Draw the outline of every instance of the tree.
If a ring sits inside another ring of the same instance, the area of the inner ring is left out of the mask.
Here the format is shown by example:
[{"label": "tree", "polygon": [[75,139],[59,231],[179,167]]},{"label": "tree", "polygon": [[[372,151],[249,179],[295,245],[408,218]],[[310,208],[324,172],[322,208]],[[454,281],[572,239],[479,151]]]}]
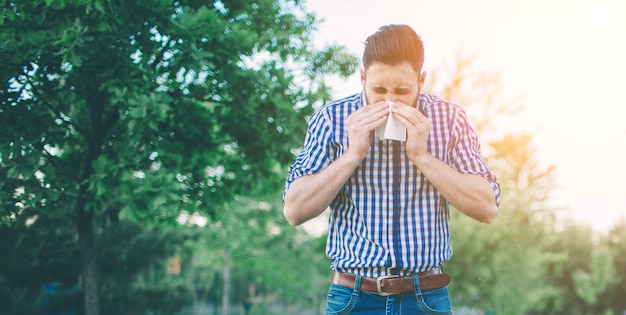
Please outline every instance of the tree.
[{"label": "tree", "polygon": [[615,271],[613,278],[614,280],[607,290],[607,300],[603,299],[601,300],[607,304],[603,306],[612,310],[617,314],[626,311],[626,300],[622,297],[626,296],[626,218],[622,217],[619,221],[615,222],[614,226],[604,235],[601,241],[609,250],[611,258],[613,256],[613,264]]},{"label": "tree", "polygon": [[[282,201],[274,194],[250,198],[240,198],[226,209],[217,213],[216,218],[208,222],[200,241],[193,245],[193,260],[189,266],[184,266],[185,274],[201,285],[197,298],[198,302],[218,302],[222,304],[222,312],[242,304],[250,295],[249,290],[252,285],[255,292],[252,309],[264,313],[273,313],[269,311],[262,312],[267,296],[278,296],[278,302],[296,305],[300,308],[317,307],[319,297],[324,295],[329,280],[328,261],[324,254],[325,237],[317,238],[309,235],[301,229],[295,229],[286,222],[282,214]],[[216,274],[221,275],[222,285],[218,287],[214,280]],[[222,284],[228,283],[228,292]],[[221,272],[227,268],[229,272]]]},{"label": "tree", "polygon": [[[0,225],[0,250],[4,255],[0,263],[0,313],[26,315],[48,313],[63,314],[78,310],[81,304],[79,283],[75,283],[80,275],[80,255],[72,224],[65,218],[39,214],[35,219],[29,214],[15,216],[12,226]],[[193,297],[190,286],[177,276],[168,274],[165,261],[172,256],[185,257],[184,244],[194,241],[198,233],[186,228],[169,228],[161,226],[141,225],[126,221],[105,225],[96,243],[99,274],[101,278],[99,284],[102,289],[100,296],[102,314],[139,314],[148,311],[170,313],[189,303]]]},{"label": "tree", "polygon": [[13,226],[24,223],[14,218],[25,215],[28,220],[49,215],[74,221],[81,260],[85,315],[99,314],[100,306],[96,242],[103,232],[102,227],[117,222],[109,218],[154,224],[171,223],[184,210],[190,213],[201,212],[211,215],[236,196],[264,190],[264,181],[291,159],[290,150],[304,133],[300,121],[311,112],[314,103],[328,98],[328,88],[322,81],[326,73],[351,74],[357,62],[340,47],[328,47],[318,51],[310,45],[309,36],[315,29],[316,17],[304,11],[300,1],[173,1],[34,0],[30,1],[4,1],[0,14],[0,52],[3,66],[0,70],[0,122],[5,126],[0,133],[0,184],[1,222]]},{"label": "tree", "polygon": [[602,246],[593,247],[590,267],[592,269],[588,271],[579,270],[573,274],[573,278],[576,292],[578,295],[585,303],[588,308],[589,314],[595,314],[595,308],[598,302],[600,296],[615,280],[614,276],[615,272],[611,255],[608,249]]},{"label": "tree", "polygon": [[[13,226],[0,225],[0,251],[2,255],[0,262],[0,314],[41,314],[32,309],[40,306],[51,312],[65,310],[76,306],[73,282],[79,275],[79,254],[77,245],[72,239],[75,233],[68,229],[59,229],[65,220],[48,216],[40,216],[35,224],[32,212],[28,215],[12,218]],[[54,298],[42,291],[42,287],[47,287],[56,294]]]},{"label": "tree", "polygon": [[565,254],[565,258],[560,260],[554,261],[546,266],[547,272],[546,279],[549,283],[557,288],[558,293],[548,298],[548,304],[550,308],[545,310],[542,314],[583,314],[585,311],[585,302],[580,298],[576,292],[576,286],[573,275],[582,270],[588,270],[589,262],[594,247],[593,230],[588,226],[584,226],[572,221],[566,221],[561,223],[560,229],[554,232],[552,240],[546,249],[549,252],[556,252]]},{"label": "tree", "polygon": [[549,298],[549,307],[538,314],[599,314],[612,312],[618,314],[626,310],[626,305],[622,297],[624,290],[624,279],[620,270],[624,270],[623,259],[623,222],[618,222],[608,231],[604,233],[599,233],[586,224],[570,220],[560,223],[560,228],[553,233],[547,251],[561,253],[564,257],[547,265],[546,279],[558,292]]}]

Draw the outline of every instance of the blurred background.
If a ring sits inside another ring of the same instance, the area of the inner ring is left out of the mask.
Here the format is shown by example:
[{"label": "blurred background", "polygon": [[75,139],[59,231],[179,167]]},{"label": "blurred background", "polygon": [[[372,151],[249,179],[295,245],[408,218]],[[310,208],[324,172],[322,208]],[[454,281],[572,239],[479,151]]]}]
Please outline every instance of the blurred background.
[{"label": "blurred background", "polygon": [[626,4],[616,0],[534,1],[510,3],[487,0],[465,1],[283,1],[191,1],[36,0],[3,2],[0,17],[0,139],[0,314],[322,314],[330,278],[329,262],[325,255],[326,219],[323,215],[299,228],[290,227],[282,217],[282,192],[288,168],[303,142],[307,117],[327,101],[360,91],[358,72],[362,42],[382,24],[407,23],[423,36],[426,52],[427,91],[465,107],[481,138],[484,154],[501,181],[503,192],[500,217],[491,225],[480,224],[452,211],[454,258],[444,267],[453,277],[450,289],[455,314],[625,314],[626,306],[626,209],[621,201],[626,173],[626,108],[620,90],[626,83]]}]

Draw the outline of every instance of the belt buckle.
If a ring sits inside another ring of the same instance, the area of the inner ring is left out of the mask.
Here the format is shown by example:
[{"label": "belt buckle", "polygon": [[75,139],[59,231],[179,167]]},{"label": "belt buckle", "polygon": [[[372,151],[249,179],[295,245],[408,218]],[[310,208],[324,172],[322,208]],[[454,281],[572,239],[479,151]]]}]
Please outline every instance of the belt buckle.
[{"label": "belt buckle", "polygon": [[383,289],[383,281],[388,279],[399,278],[399,275],[389,275],[385,276],[381,276],[376,278],[377,293],[381,296],[389,296],[397,294],[395,293],[384,292],[382,289]]}]

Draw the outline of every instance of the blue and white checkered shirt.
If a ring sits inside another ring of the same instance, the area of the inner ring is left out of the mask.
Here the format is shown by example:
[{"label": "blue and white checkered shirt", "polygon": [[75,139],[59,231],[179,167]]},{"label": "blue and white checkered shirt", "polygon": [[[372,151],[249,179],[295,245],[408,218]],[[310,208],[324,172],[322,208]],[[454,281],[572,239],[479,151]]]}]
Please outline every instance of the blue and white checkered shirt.
[{"label": "blue and white checkered shirt", "polygon": [[[326,254],[332,261],[331,269],[338,271],[372,277],[395,274],[405,275],[429,270],[450,259],[452,253],[449,223],[450,215],[449,204],[408,158],[401,142],[375,138],[366,157],[357,168],[330,205],[329,233]],[[468,123],[465,112],[461,107],[427,94],[421,94],[419,98],[420,110],[431,120],[432,126],[429,136],[428,147],[431,154],[461,173],[478,174],[490,182],[499,204],[500,188],[496,178],[480,155],[480,145],[475,132]],[[347,117],[365,105],[363,94],[359,93],[323,106],[310,119],[304,147],[289,170],[285,193],[294,179],[319,172],[339,157],[348,147]]]}]

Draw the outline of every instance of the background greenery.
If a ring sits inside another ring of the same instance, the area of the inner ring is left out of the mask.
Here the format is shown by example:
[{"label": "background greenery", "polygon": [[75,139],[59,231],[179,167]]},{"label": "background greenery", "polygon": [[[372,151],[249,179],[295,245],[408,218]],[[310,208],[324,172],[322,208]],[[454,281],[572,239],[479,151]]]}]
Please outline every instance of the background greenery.
[{"label": "background greenery", "polygon": [[[251,301],[250,314],[317,314],[323,305],[329,278],[328,262],[323,255],[325,237],[287,226],[281,214],[281,196],[286,170],[305,134],[305,118],[331,97],[327,77],[352,75],[358,62],[340,46],[314,47],[312,41],[318,21],[299,1],[192,1],[35,0],[2,2],[0,16],[0,187],[0,314],[190,314],[196,311],[229,314],[243,313],[242,305]],[[484,151],[500,179],[503,190],[500,218],[492,225],[480,224],[453,212],[454,257],[445,269],[454,276],[450,288],[458,314],[482,311],[493,314],[619,314],[626,309],[626,222],[617,222],[609,231],[592,231],[583,224],[562,219],[559,209],[549,203],[553,168],[538,164],[530,134],[499,134],[496,124],[498,117],[514,114],[519,103],[500,99],[498,76],[473,69],[471,59],[460,55],[450,73],[438,73],[428,90],[465,106],[485,142]]]}]

